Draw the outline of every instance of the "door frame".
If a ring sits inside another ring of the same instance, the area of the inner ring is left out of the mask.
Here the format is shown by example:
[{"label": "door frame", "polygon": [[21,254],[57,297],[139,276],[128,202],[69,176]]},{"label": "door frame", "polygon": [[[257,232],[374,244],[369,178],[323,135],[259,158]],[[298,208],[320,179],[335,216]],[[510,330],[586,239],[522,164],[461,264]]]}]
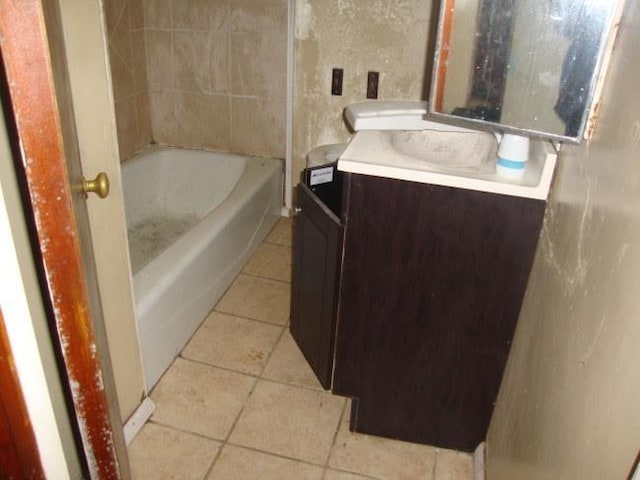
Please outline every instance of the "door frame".
[{"label": "door frame", "polygon": [[59,101],[64,101],[57,94],[53,79],[53,67],[46,21],[48,14],[58,23],[51,28],[60,27],[58,5],[47,5],[51,10],[45,11],[43,4],[40,0],[24,0],[18,3],[0,0],[0,42],[16,129],[19,136],[20,152],[14,152],[22,162],[40,252],[39,256],[46,283],[50,309],[58,336],[76,418],[89,471],[92,478],[121,478],[121,469],[128,472],[128,467],[121,426],[114,423],[114,413],[110,406],[105,385],[108,381],[102,368],[101,355],[108,356],[108,352],[100,352],[89,296],[88,282],[82,262],[81,243],[73,205],[73,193],[77,194],[69,179],[66,148],[73,148],[63,142],[63,121]]}]

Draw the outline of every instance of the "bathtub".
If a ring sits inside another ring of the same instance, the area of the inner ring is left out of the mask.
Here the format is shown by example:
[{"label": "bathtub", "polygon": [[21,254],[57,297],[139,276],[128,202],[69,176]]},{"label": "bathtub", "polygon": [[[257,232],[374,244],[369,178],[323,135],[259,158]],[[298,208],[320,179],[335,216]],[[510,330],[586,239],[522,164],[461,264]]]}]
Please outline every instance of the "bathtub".
[{"label": "bathtub", "polygon": [[204,151],[159,147],[148,150],[122,165],[125,210],[128,230],[136,314],[147,392],[153,387],[237,275],[253,251],[277,221],[282,205],[282,166],[280,160],[248,157]]}]

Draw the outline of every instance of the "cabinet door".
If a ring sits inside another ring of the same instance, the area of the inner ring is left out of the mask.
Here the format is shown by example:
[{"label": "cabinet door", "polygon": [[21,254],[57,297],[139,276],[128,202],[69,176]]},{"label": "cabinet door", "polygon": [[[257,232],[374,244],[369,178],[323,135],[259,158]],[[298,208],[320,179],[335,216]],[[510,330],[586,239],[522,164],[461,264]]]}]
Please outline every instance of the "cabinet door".
[{"label": "cabinet door", "polygon": [[485,438],[519,312],[536,246],[545,206],[543,201],[354,174],[349,176],[346,225],[333,389],[335,393],[356,398],[350,424],[355,431],[472,452]]},{"label": "cabinet door", "polygon": [[294,220],[294,251],[290,332],[325,389],[330,389],[333,364],[335,330],[340,264],[342,249],[343,228],[339,218],[320,201],[306,185],[300,183],[297,187],[297,204],[298,212]]}]

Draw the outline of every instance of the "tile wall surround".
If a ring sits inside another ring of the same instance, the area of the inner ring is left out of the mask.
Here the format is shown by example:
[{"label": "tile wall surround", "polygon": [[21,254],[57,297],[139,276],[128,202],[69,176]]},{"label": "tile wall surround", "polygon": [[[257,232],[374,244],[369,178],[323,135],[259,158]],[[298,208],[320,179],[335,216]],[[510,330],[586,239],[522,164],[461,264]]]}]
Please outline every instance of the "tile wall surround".
[{"label": "tile wall surround", "polygon": [[130,157],[134,152],[149,144],[152,137],[147,79],[142,0],[105,0],[103,4],[108,40],[109,57],[111,69],[119,149],[121,161]]},{"label": "tile wall surround", "polygon": [[242,154],[283,158],[285,148],[287,0],[269,0],[257,2],[250,0],[111,0],[105,2],[105,12],[107,19],[121,158],[126,159],[152,141],[162,144],[226,151]]}]

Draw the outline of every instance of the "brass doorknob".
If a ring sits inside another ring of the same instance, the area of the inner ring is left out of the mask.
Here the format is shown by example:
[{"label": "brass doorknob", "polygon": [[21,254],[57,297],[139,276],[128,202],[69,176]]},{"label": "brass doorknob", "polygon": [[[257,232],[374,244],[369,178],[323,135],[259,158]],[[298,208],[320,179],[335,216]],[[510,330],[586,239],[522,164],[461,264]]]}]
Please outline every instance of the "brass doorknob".
[{"label": "brass doorknob", "polygon": [[85,196],[89,193],[93,193],[97,194],[101,198],[107,198],[109,191],[109,180],[107,175],[105,172],[101,172],[92,180],[88,180],[83,177],[82,180],[82,189],[85,194]]}]

